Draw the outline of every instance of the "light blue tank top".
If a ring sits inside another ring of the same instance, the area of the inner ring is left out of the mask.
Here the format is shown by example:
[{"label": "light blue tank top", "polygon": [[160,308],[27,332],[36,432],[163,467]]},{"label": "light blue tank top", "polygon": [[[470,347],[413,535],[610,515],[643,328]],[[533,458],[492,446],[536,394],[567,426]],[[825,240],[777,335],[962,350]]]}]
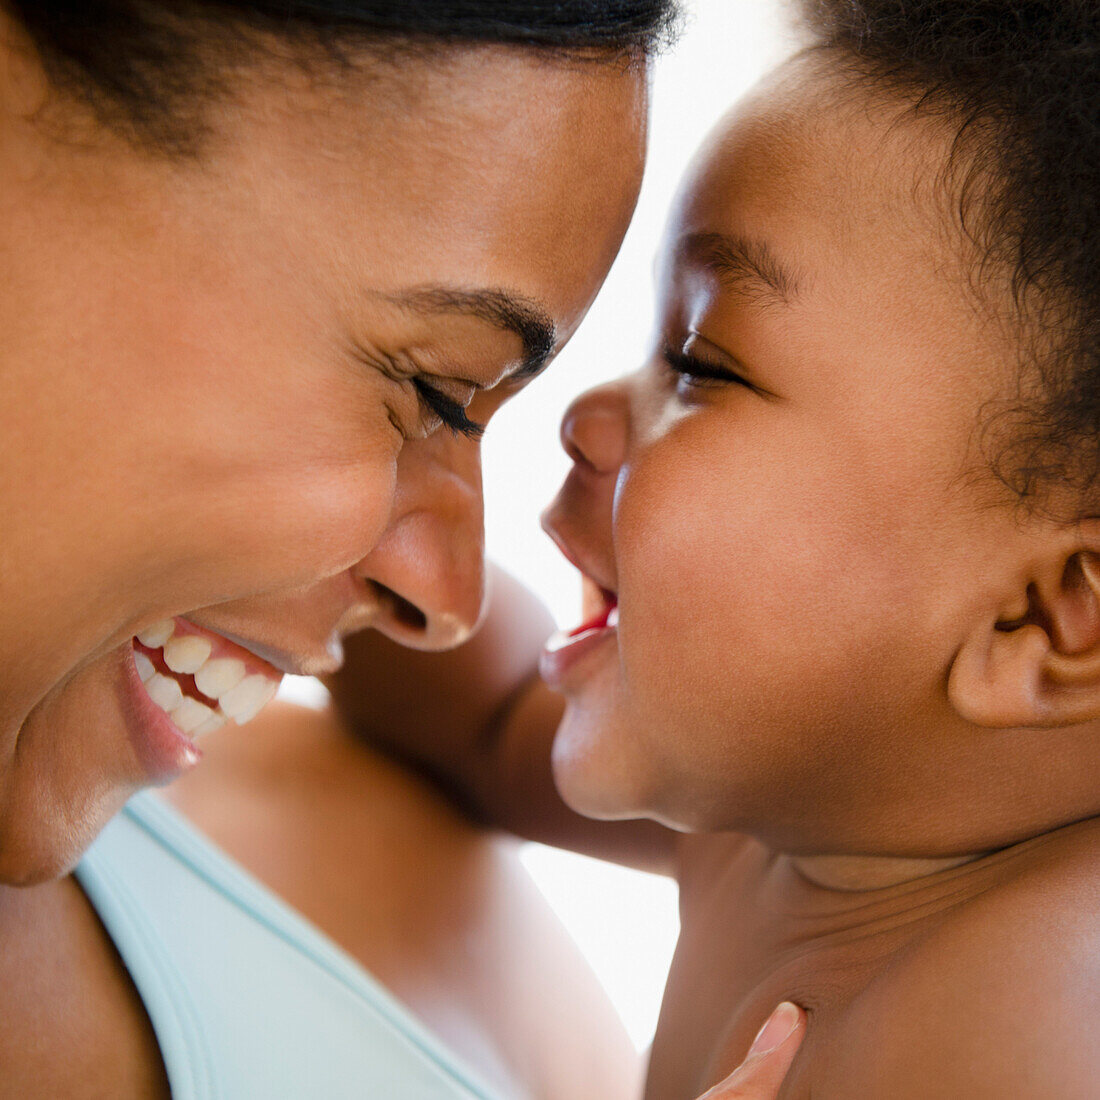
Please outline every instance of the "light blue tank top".
[{"label": "light blue tank top", "polygon": [[155,1030],[174,1100],[284,1100],[303,1098],[326,1100],[490,1100],[492,1094],[380,984],[313,926],[231,861],[161,800],[148,793],[136,796],[106,828],[76,870],[76,876],[127,966]]}]

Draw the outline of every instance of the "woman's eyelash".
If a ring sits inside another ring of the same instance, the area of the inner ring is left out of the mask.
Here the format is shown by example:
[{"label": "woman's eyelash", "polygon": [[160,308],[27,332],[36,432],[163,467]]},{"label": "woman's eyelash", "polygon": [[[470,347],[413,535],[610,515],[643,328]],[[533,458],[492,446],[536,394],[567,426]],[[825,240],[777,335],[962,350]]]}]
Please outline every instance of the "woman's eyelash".
[{"label": "woman's eyelash", "polygon": [[710,363],[677,349],[670,344],[665,344],[662,350],[662,357],[674,372],[690,379],[718,381],[736,383],[753,388],[749,382],[735,372],[721,365]]},{"label": "woman's eyelash", "polygon": [[470,439],[479,440],[484,434],[486,425],[470,420],[463,406],[419,378],[413,381],[421,402],[425,406],[455,435],[462,435]]}]

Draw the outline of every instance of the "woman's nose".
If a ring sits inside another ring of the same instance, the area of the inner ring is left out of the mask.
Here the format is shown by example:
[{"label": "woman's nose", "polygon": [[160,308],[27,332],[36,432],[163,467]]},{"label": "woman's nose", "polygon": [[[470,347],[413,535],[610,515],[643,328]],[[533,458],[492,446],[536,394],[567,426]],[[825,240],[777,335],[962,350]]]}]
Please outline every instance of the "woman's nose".
[{"label": "woman's nose", "polygon": [[628,400],[623,382],[619,381],[598,387],[584,393],[571,404],[564,415],[561,427],[561,441],[566,452],[575,464],[598,474],[616,474],[626,457],[628,430]]},{"label": "woman's nose", "polygon": [[422,649],[444,649],[461,643],[474,631],[481,617],[485,593],[483,502],[479,446],[476,442],[441,431],[426,439],[407,443],[399,457],[394,509],[389,523],[378,544],[360,564],[357,570],[380,594],[384,612],[372,625],[401,643]]}]

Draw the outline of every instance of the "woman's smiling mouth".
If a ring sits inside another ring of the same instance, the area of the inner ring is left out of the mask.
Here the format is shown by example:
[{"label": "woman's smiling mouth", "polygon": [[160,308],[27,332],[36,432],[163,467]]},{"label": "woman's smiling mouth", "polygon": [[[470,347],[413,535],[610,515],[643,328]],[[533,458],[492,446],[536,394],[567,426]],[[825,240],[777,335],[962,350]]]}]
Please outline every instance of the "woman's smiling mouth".
[{"label": "woman's smiling mouth", "polygon": [[179,731],[194,740],[218,729],[230,719],[241,725],[251,720],[275,695],[283,674],[267,662],[242,646],[218,634],[178,618],[158,622],[138,634],[133,641],[135,667],[147,695],[168,716]]}]

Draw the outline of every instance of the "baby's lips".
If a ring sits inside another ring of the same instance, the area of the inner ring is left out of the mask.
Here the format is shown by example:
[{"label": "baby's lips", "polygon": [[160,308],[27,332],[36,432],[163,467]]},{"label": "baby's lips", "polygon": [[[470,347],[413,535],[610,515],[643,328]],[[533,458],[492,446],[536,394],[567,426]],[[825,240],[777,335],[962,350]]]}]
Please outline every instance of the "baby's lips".
[{"label": "baby's lips", "polygon": [[581,578],[582,592],[582,611],[581,622],[589,622],[602,613],[606,604],[602,588],[587,576],[582,574]]}]

